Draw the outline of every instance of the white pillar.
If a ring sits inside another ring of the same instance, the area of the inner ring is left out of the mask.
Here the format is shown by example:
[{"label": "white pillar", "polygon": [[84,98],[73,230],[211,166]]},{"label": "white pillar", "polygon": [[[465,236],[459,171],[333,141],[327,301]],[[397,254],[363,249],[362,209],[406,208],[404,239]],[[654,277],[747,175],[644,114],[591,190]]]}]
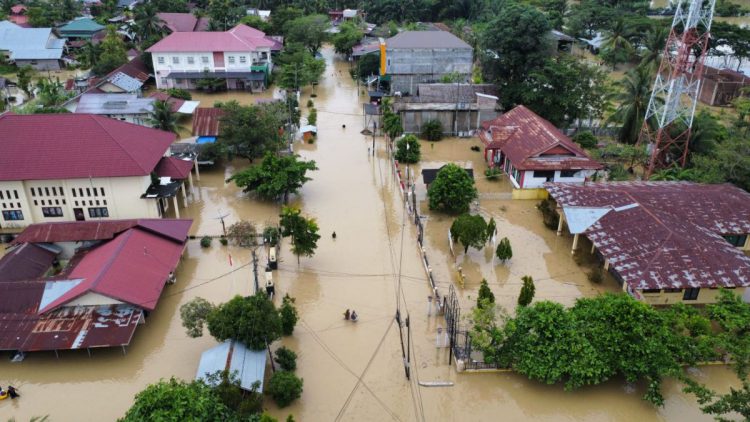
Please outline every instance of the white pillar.
[{"label": "white pillar", "polygon": [[563,222],[563,218],[562,214],[558,213],[559,217],[559,219],[557,231],[557,235],[560,236],[562,235]]},{"label": "white pillar", "polygon": [[187,202],[187,195],[185,185],[185,180],[183,180],[181,186],[181,188],[183,196],[183,204],[186,209],[188,205]]},{"label": "white pillar", "polygon": [[592,241],[592,245],[590,253],[593,254],[594,254],[595,250],[595,243],[594,245]]},{"label": "white pillar", "polygon": [[198,167],[197,156],[194,160],[194,166],[196,174],[196,177],[198,181],[200,181],[199,166]]},{"label": "white pillar", "polygon": [[579,234],[577,232],[574,236],[572,248],[571,253],[574,254],[578,247]]},{"label": "white pillar", "polygon": [[189,175],[188,179],[191,187],[191,191],[194,185],[192,176],[192,172],[189,172],[188,177]]},{"label": "white pillar", "polygon": [[175,216],[178,220],[180,218],[179,211],[179,209],[177,200],[177,196],[176,195],[172,197],[173,199],[173,203],[175,211]]}]

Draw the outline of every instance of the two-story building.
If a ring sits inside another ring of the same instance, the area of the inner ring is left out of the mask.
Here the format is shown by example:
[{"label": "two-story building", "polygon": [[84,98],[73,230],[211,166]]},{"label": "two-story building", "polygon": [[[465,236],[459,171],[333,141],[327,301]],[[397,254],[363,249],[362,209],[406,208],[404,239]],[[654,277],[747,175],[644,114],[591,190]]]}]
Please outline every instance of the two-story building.
[{"label": "two-story building", "polygon": [[548,121],[542,118],[524,106],[520,105],[495,119],[482,122],[479,132],[479,137],[485,147],[484,156],[490,167],[497,168],[507,174],[514,188],[513,199],[532,199],[545,198],[547,194],[543,183],[550,182],[563,182],[582,183],[603,167],[600,163],[589,157],[583,149]]},{"label": "two-story building", "polygon": [[196,82],[202,79],[217,78],[225,80],[227,89],[258,91],[266,89],[268,82],[268,78],[272,70],[271,52],[281,50],[281,43],[265,35],[262,31],[241,24],[225,32],[174,32],[146,50],[151,53],[157,88],[161,89],[172,88],[197,89]]},{"label": "two-story building", "polygon": [[[175,134],[90,114],[53,114],[19,115],[4,113],[0,117],[0,231],[13,232],[34,223],[132,218],[161,218],[169,206],[168,198],[175,198],[182,184],[171,180],[159,183],[158,165],[169,153],[169,147],[175,139]],[[160,194],[148,194],[156,186]],[[179,216],[174,199],[175,214]]]},{"label": "two-story building", "polygon": [[381,48],[381,79],[390,80],[390,93],[415,94],[419,84],[441,82],[442,78],[449,74],[452,82],[469,82],[472,73],[473,55],[473,48],[462,40],[449,32],[443,31],[404,31],[386,40]]},{"label": "two-story building", "polygon": [[8,21],[0,21],[0,53],[6,60],[15,63],[19,68],[28,65],[37,70],[58,70],[64,67],[62,59],[66,40],[58,37],[51,28],[27,28],[19,26]]}]

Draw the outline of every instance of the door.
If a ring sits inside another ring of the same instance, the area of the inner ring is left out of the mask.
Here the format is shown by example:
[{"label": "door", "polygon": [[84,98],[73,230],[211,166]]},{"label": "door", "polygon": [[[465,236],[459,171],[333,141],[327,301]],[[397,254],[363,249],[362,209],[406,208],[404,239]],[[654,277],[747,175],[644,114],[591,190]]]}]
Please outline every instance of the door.
[{"label": "door", "polygon": [[75,219],[77,221],[85,221],[85,218],[84,213],[82,208],[73,208]]},{"label": "door", "polygon": [[224,57],[223,52],[214,52],[213,55],[214,67],[217,68],[223,68],[225,67],[224,62]]}]

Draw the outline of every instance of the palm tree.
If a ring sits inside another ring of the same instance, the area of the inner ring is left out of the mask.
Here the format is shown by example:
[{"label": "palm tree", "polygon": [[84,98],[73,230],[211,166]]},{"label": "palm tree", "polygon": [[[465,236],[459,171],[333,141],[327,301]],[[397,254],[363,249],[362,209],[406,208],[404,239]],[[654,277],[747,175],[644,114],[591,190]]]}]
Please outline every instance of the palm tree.
[{"label": "palm tree", "polygon": [[602,45],[602,56],[607,63],[611,64],[614,70],[617,64],[628,60],[632,54],[633,48],[632,44],[630,40],[633,36],[633,32],[631,27],[625,23],[624,19],[618,19],[604,38]]},{"label": "palm tree", "polygon": [[158,16],[156,7],[150,3],[146,3],[138,6],[135,10],[134,18],[135,26],[135,33],[138,34],[139,43],[143,46],[144,41],[153,40],[157,40],[165,35],[166,30],[165,29],[164,23]]},{"label": "palm tree", "polygon": [[666,40],[669,34],[669,28],[664,26],[653,27],[647,32],[642,46],[645,50],[641,56],[641,65],[650,67],[654,70],[658,69],[661,60],[661,56],[666,46]]},{"label": "palm tree", "polygon": [[89,39],[83,46],[79,55],[80,60],[79,61],[89,68],[92,68],[98,63],[101,52],[100,46],[93,44]]},{"label": "palm tree", "polygon": [[618,141],[629,144],[635,144],[638,139],[648,104],[651,95],[652,79],[652,74],[648,68],[643,66],[640,66],[627,72],[624,78],[615,84],[620,88],[613,96],[612,99],[618,105],[616,111],[609,117],[608,122],[616,122],[622,125],[617,135]]},{"label": "palm tree", "polygon": [[149,114],[149,123],[155,128],[174,133],[177,133],[177,118],[174,112],[172,111],[171,106],[167,101],[162,101],[158,100],[154,102],[152,111]]}]

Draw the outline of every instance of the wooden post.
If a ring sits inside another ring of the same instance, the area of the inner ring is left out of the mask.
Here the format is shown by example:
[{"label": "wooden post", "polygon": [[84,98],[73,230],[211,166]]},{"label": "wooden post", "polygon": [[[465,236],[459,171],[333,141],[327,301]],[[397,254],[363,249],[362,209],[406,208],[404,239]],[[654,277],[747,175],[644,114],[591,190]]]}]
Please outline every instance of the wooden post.
[{"label": "wooden post", "polygon": [[172,197],[173,199],[173,203],[175,210],[175,218],[180,219],[179,210],[177,199],[177,195],[175,194],[176,195]]},{"label": "wooden post", "polygon": [[194,166],[196,174],[196,177],[199,182],[200,180],[199,168],[197,160],[197,155],[196,158],[194,160]]},{"label": "wooden post", "polygon": [[559,217],[558,225],[557,230],[557,235],[560,236],[562,235],[563,223],[563,217],[562,215],[558,213]]},{"label": "wooden post", "polygon": [[574,254],[578,247],[579,235],[577,232],[574,236],[573,243],[572,247],[571,254]]},{"label": "wooden post", "polygon": [[183,179],[181,186],[181,188],[183,196],[183,204],[186,209],[188,205],[187,200],[187,195],[185,185],[186,181],[184,180]]}]

